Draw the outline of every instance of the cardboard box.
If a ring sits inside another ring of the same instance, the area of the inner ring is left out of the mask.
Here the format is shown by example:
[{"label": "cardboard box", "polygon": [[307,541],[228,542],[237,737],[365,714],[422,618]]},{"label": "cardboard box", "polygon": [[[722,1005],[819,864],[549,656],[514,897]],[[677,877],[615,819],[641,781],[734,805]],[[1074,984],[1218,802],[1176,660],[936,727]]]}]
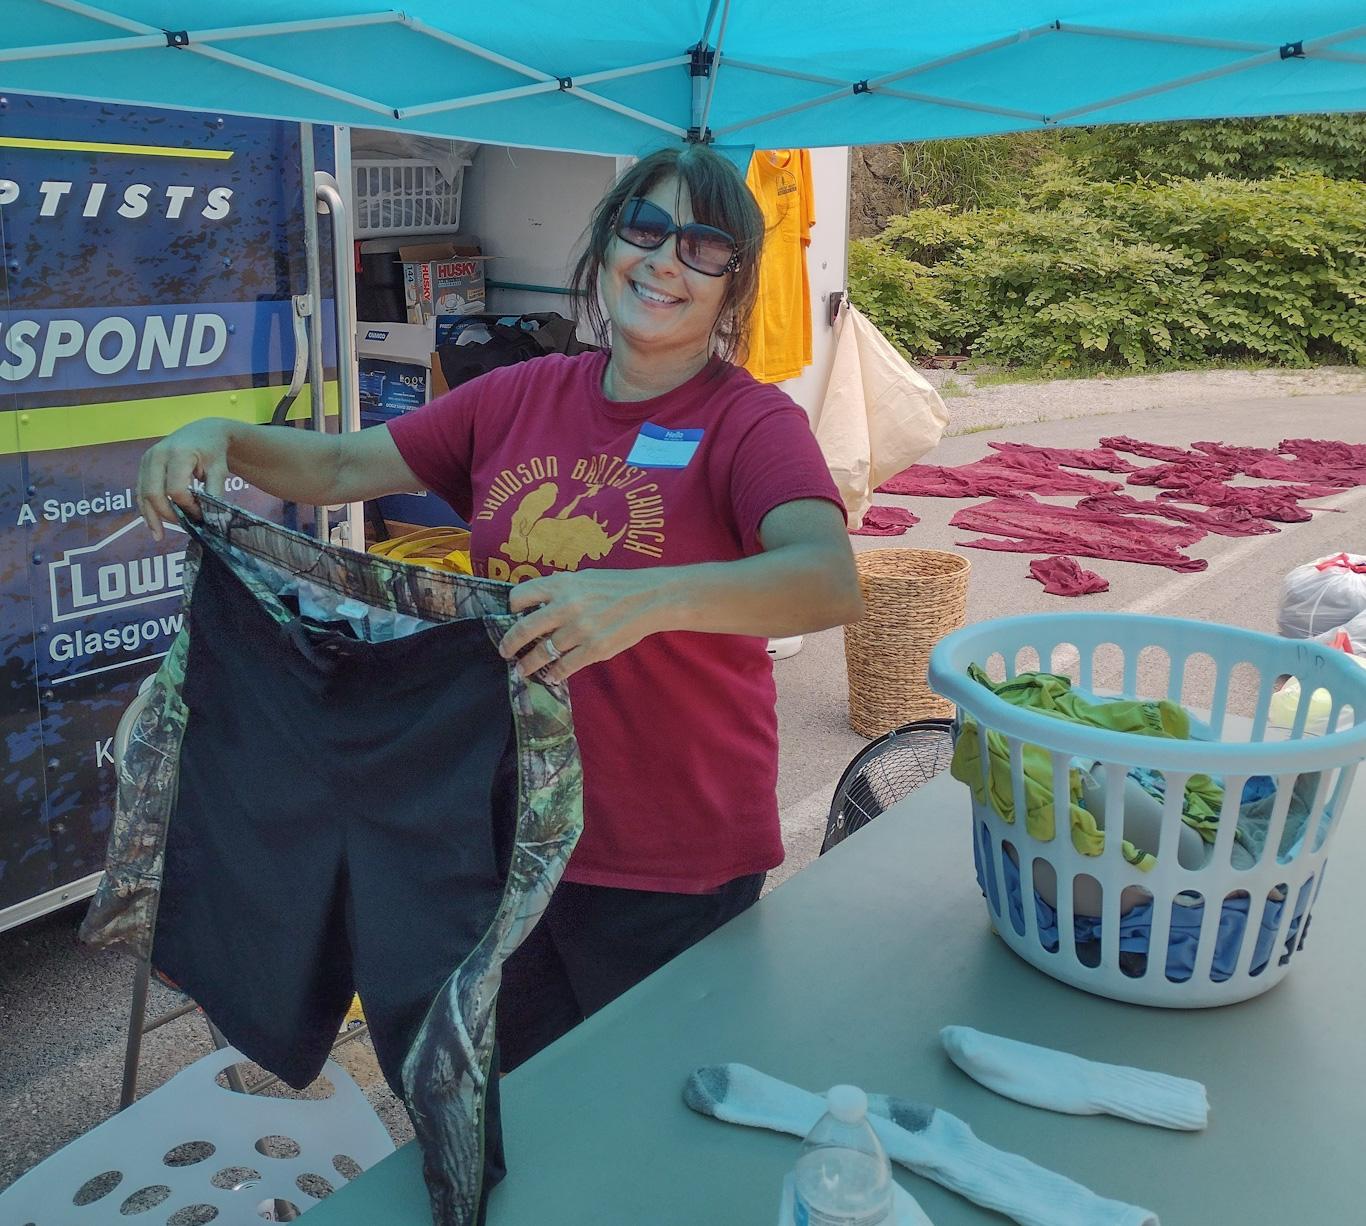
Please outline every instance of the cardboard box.
[{"label": "cardboard box", "polygon": [[360,322],[357,326],[357,351],[361,416],[364,424],[373,425],[419,407],[432,398],[431,373],[435,331],[432,325]]},{"label": "cardboard box", "polygon": [[[357,326],[357,355],[359,372],[361,427],[377,427],[426,403],[438,391],[433,386],[435,323],[417,325],[383,322],[360,322]],[[384,496],[376,501],[384,518],[422,526],[464,525],[464,521],[442,498],[423,490]],[[446,390],[442,379],[440,390]]]},{"label": "cardboard box", "polygon": [[403,269],[406,311],[409,324],[424,324],[438,315],[458,315],[484,312],[485,306],[485,259],[476,247],[457,243],[440,243],[399,247],[399,256]]}]

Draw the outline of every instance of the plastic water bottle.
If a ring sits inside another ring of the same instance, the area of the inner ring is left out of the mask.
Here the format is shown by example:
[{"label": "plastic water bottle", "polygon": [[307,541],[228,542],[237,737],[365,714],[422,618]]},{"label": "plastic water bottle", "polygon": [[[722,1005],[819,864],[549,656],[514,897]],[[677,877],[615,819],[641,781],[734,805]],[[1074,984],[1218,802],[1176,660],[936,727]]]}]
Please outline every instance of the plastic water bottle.
[{"label": "plastic water bottle", "polygon": [[868,1099],[865,1093],[856,1087],[844,1085],[831,1088],[826,1095],[827,1110],[805,1139],[794,1172],[794,1226],[877,1226],[892,1219],[894,1186],[886,1153],[867,1118]]}]

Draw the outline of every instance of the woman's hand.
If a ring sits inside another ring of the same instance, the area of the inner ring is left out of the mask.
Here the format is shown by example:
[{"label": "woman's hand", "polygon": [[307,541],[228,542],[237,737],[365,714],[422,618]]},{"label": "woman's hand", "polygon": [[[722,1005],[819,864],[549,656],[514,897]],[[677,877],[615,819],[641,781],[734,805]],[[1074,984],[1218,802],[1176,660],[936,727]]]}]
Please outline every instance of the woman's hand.
[{"label": "woman's hand", "polygon": [[660,587],[648,571],[603,570],[558,573],[519,584],[509,598],[510,611],[524,615],[502,640],[499,650],[505,659],[517,659],[518,672],[526,678],[539,671],[548,681],[561,682],[587,665],[612,658],[655,631],[666,627],[659,621]]},{"label": "woman's hand", "polygon": [[760,526],[762,554],[731,561],[623,570],[600,569],[557,573],[517,585],[509,599],[510,610],[525,615],[503,638],[499,651],[527,677],[539,671],[551,681],[562,681],[589,664],[610,659],[653,633],[678,630],[772,638],[807,633],[856,620],[864,611],[843,513],[831,501],[807,499],[780,504],[765,516]]},{"label": "woman's hand", "polygon": [[202,515],[190,482],[199,479],[211,496],[222,497],[228,470],[228,455],[232,422],[221,419],[206,419],[191,423],[175,431],[144,453],[140,464],[137,488],[137,505],[155,539],[161,540],[164,532],[163,525],[177,521],[173,503],[197,520]]}]

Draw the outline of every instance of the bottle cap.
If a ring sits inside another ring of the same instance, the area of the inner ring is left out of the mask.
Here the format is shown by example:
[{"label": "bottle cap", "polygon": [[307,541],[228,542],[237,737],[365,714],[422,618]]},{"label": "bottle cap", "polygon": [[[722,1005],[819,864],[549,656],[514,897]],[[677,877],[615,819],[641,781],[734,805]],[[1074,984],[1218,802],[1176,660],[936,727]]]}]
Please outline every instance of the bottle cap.
[{"label": "bottle cap", "polygon": [[868,1101],[866,1093],[857,1087],[850,1085],[836,1085],[828,1091],[826,1097],[828,1111],[842,1122],[849,1124],[857,1123],[867,1117]]}]

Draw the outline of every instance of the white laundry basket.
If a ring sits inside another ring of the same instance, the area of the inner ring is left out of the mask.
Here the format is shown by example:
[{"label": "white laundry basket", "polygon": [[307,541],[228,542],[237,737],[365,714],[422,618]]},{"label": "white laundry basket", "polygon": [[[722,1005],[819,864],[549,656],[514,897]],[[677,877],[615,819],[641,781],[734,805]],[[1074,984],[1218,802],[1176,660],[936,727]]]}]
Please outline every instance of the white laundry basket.
[{"label": "white laundry basket", "polygon": [[[1230,627],[1176,619],[1116,614],[1047,615],[995,619],[954,632],[936,646],[928,666],[931,685],[958,705],[960,727],[966,718],[1005,738],[1014,813],[1025,813],[1024,747],[1040,747],[1051,765],[1053,832],[1049,839],[1034,838],[1023,821],[1005,822],[989,799],[973,801],[974,853],[994,927],[1010,947],[1030,964],[1071,985],[1114,999],[1170,1007],[1205,1007],[1248,999],[1279,983],[1303,942],[1334,832],[1358,764],[1366,754],[1366,673],[1344,655],[1313,642],[1292,641]],[[1144,672],[1166,672],[1166,696],[1180,703],[1186,676],[1213,671],[1208,723],[1192,722],[1192,740],[1157,738],[1087,727],[1009,703],[967,675],[974,663],[998,682],[1033,668],[1070,675],[1081,694],[1137,698],[1141,655]],[[1133,767],[1160,772],[1166,784],[1155,865],[1146,872],[1127,860],[1121,850],[1126,811],[1140,806],[1125,799],[1126,778]],[[1216,837],[1201,857],[1178,851],[1187,781],[1197,773],[1223,780],[1224,796]],[[1072,771],[1081,767],[1104,781],[1104,842],[1100,855],[1081,854],[1070,836]],[[1246,781],[1270,775],[1277,786],[1259,855],[1234,846]],[[1278,680],[1288,675],[1298,678],[1304,700],[1289,732],[1268,729],[1268,708]],[[1331,695],[1330,735],[1305,736],[1310,696],[1321,688]],[[1242,686],[1256,685],[1250,725],[1226,710],[1236,670]],[[1286,826],[1291,801],[1313,796],[1303,821]],[[1097,659],[1117,672],[1105,693],[1096,694]],[[979,764],[986,784],[990,754],[982,753]]]},{"label": "white laundry basket", "polygon": [[460,217],[465,163],[457,167],[454,178],[449,180],[435,164],[417,159],[389,158],[385,159],[356,159],[352,165],[354,184],[354,232],[357,238],[412,235],[457,229]]}]

